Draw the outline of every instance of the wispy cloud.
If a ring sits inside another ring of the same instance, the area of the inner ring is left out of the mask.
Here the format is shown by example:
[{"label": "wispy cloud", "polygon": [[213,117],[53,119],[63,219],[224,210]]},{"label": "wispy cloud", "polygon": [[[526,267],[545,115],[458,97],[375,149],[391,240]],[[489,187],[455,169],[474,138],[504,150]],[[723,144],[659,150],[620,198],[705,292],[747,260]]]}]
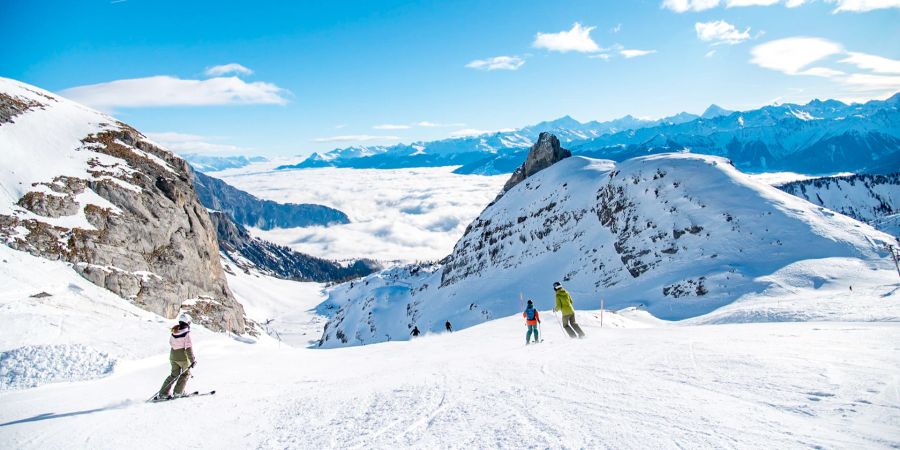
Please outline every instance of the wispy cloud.
[{"label": "wispy cloud", "polygon": [[170,76],[154,76],[142,78],[127,79],[70,88],[59,92],[63,96],[101,110],[111,110],[119,108],[132,108],[178,106],[231,105],[238,104],[287,104],[287,91],[271,83],[263,82],[246,82],[236,77],[221,77],[202,80],[182,79]]},{"label": "wispy cloud", "polygon": [[651,54],[656,53],[656,50],[651,50],[629,49],[622,49],[619,53],[626,58],[633,58],[647,55]]},{"label": "wispy cloud", "polygon": [[830,3],[838,5],[833,11],[833,13],[844,12],[866,12],[881,9],[900,8],[900,0],[826,0]]},{"label": "wispy cloud", "polygon": [[622,28],[622,25],[623,24],[619,23],[618,24],[611,28],[609,31],[614,34],[619,32]]},{"label": "wispy cloud", "polygon": [[793,37],[768,42],[758,45],[751,50],[751,62],[761,67],[782,72],[789,75],[810,75],[823,76],[828,71],[822,71],[817,68],[803,70],[811,64],[829,56],[845,52],[841,45],[825,39],[808,37]]},{"label": "wispy cloud", "polygon": [[738,30],[735,26],[723,20],[708,22],[701,22],[695,23],[695,29],[697,36],[701,41],[710,42],[714,45],[725,44],[729,44],[734,45],[750,39],[749,27],[742,31]]},{"label": "wispy cloud", "polygon": [[876,73],[885,74],[900,74],[900,61],[870,54],[855,52],[847,52],[848,57],[839,61],[840,63],[852,64],[862,69],[869,70]]},{"label": "wispy cloud", "polygon": [[591,37],[589,33],[597,27],[583,27],[580,23],[576,22],[570,30],[556,33],[537,33],[532,47],[546,49],[552,51],[563,52],[563,53],[572,51],[576,52],[589,53],[600,51],[601,49]]},{"label": "wispy cloud", "polygon": [[216,77],[229,74],[244,75],[249,75],[254,74],[252,70],[238,63],[231,63],[227,64],[208,67],[204,73],[208,76]]},{"label": "wispy cloud", "polygon": [[[829,78],[844,88],[843,100],[861,101],[873,98],[881,98],[892,94],[900,90],[900,61],[894,60],[876,55],[847,51],[841,44],[821,38],[801,37],[793,37],[768,42],[754,47],[751,51],[752,57],[750,62],[762,67],[795,76],[800,75],[815,76]],[[845,65],[837,68],[828,59],[838,55],[845,56],[837,62]],[[846,66],[851,66],[874,73],[855,72],[847,73]]]},{"label": "wispy cloud", "polygon": [[151,132],[146,133],[147,137],[158,143],[168,149],[180,154],[200,153],[207,154],[228,154],[247,153],[250,149],[220,142],[214,142],[224,139],[219,137],[212,137],[176,132]]},{"label": "wispy cloud", "polygon": [[409,125],[395,124],[379,124],[381,125],[376,125],[371,128],[379,130],[403,130],[411,128]]},{"label": "wispy cloud", "polygon": [[470,128],[466,128],[451,132],[449,137],[467,137],[480,135],[515,131],[515,129],[509,128],[505,128],[497,130],[486,130]]},{"label": "wispy cloud", "polygon": [[524,59],[517,56],[497,56],[491,58],[475,60],[468,63],[465,67],[480,70],[490,71],[497,70],[517,70],[525,63]]},{"label": "wispy cloud", "polygon": [[416,126],[430,128],[441,127],[452,127],[465,126],[465,123],[439,123],[427,121],[422,121],[415,123]]},{"label": "wispy cloud", "polygon": [[[815,0],[663,0],[661,6],[665,8],[679,13],[704,11],[721,5],[728,8],[756,6],[769,6],[781,4],[788,8],[795,8],[814,1]],[[900,0],[824,0],[828,3],[837,5],[832,13],[847,12],[866,12],[881,9],[900,8]]]},{"label": "wispy cloud", "polygon": [[322,137],[313,139],[314,142],[321,143],[346,142],[363,142],[380,140],[383,141],[394,141],[402,139],[397,136],[373,135],[342,135],[340,136]]}]

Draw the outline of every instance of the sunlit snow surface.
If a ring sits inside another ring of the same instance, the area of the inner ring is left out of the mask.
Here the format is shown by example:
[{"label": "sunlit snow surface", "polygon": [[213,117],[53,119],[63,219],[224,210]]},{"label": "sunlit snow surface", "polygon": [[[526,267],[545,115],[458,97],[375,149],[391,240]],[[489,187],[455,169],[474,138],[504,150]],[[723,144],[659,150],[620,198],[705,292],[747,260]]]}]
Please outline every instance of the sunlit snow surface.
[{"label": "sunlit snow surface", "polygon": [[274,164],[256,164],[244,168],[212,173],[226,182],[261,198],[280,202],[315,203],[337,208],[349,215],[351,223],[346,225],[268,230],[251,230],[254,235],[317,256],[335,259],[367,257],[386,261],[397,260],[411,261],[440,259],[449,253],[468,225],[497,194],[509,175],[489,176],[452,174],[453,167],[399,169],[394,170],[329,168],[296,170],[268,170]]}]

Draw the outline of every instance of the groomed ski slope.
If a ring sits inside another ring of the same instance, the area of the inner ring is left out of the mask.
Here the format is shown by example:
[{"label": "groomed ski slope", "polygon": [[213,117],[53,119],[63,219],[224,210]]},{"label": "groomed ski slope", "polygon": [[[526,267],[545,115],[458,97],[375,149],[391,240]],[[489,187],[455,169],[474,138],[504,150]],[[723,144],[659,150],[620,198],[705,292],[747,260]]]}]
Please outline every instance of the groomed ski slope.
[{"label": "groomed ski slope", "polygon": [[[265,338],[253,345],[198,330],[194,338],[199,363],[189,390],[217,389],[217,395],[159,404],[144,404],[169,370],[165,352],[121,363],[108,378],[0,393],[0,447],[7,448],[432,448],[888,448],[900,445],[900,323],[847,323],[825,322],[680,326],[656,320],[640,310],[627,310],[616,316],[606,312],[601,330],[597,311],[583,311],[577,316],[588,337],[576,342],[565,337],[551,312],[542,310],[544,343],[525,348],[522,318],[503,318],[451,334],[427,335],[416,340],[328,350],[289,347]],[[150,345],[167,340],[165,324],[159,324],[159,339],[138,338]],[[114,335],[96,339],[133,340],[125,330],[115,330]],[[888,297],[882,306],[886,310],[897,309],[896,298]]]}]

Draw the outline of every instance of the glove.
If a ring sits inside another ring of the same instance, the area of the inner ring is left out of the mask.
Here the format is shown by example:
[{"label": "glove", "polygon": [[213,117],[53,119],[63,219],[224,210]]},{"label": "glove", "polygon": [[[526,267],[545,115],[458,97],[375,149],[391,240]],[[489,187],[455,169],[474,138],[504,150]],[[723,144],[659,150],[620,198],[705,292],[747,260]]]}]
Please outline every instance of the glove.
[{"label": "glove", "polygon": [[194,368],[196,365],[197,361],[195,359],[191,364],[189,368]]}]

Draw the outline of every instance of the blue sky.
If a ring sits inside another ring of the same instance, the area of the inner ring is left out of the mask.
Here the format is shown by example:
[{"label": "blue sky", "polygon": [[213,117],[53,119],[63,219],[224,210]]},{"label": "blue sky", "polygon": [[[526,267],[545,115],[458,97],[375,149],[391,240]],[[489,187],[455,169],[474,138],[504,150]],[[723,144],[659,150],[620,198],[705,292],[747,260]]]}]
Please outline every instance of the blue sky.
[{"label": "blue sky", "polygon": [[178,151],[275,155],[296,155],[338,147],[428,140],[469,133],[519,127],[568,114],[580,120],[607,120],[628,114],[656,118],[684,111],[699,113],[712,102],[731,109],[748,109],[775,102],[804,102],[816,97],[855,100],[886,97],[900,88],[900,0],[675,0],[631,1],[277,2],[273,5],[241,2],[97,1],[67,2],[0,0],[0,75],[31,83],[112,113]]}]

